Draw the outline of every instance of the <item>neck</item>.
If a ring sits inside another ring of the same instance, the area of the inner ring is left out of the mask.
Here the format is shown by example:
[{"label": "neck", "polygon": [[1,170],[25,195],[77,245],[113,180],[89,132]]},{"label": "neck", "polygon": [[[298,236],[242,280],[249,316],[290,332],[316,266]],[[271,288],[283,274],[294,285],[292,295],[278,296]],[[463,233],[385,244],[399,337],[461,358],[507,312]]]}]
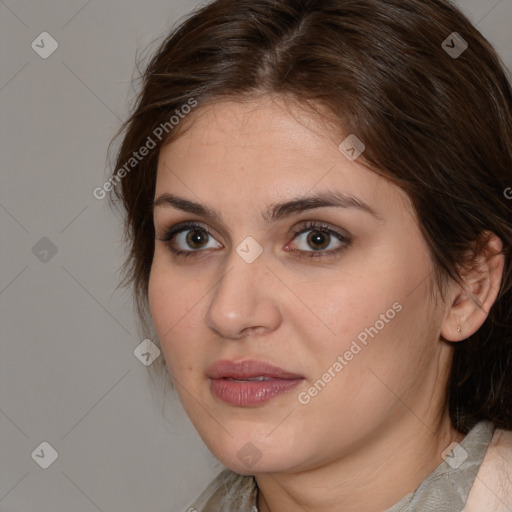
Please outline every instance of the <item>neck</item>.
[{"label": "neck", "polygon": [[259,490],[258,504],[260,512],[286,512],[307,511],[324,512],[341,509],[345,512],[374,512],[384,510],[392,506],[409,493],[414,491],[421,483],[443,460],[441,454],[451,442],[459,442],[466,436],[453,429],[447,412],[433,427],[427,426],[410,413],[400,425],[393,424],[393,428],[386,429],[360,449],[349,455],[319,467],[295,473],[278,473],[255,475]]}]

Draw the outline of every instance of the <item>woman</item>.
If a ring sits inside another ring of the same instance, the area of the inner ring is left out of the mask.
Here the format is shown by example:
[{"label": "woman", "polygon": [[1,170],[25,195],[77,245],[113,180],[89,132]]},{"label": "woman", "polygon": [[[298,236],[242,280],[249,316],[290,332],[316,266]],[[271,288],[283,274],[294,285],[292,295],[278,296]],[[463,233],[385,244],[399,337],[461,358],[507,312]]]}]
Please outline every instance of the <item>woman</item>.
[{"label": "woman", "polygon": [[143,326],[150,315],[170,376],[187,414],[211,452],[227,467],[189,510],[286,512],[291,511],[503,511],[512,509],[512,295],[512,204],[506,192],[512,184],[512,93],[503,66],[492,47],[454,6],[443,0],[215,0],[192,15],[170,34],[149,62],[134,113],[126,124],[113,176],[113,200],[121,199],[126,212],[126,233],[130,251],[125,266],[125,283],[133,283]]}]

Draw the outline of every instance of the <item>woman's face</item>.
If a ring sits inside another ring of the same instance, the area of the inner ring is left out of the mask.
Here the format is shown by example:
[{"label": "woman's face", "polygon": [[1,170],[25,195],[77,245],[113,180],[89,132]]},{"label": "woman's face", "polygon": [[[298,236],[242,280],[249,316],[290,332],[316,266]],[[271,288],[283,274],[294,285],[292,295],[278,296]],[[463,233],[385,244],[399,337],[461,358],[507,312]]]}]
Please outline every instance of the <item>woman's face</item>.
[{"label": "woman's face", "polygon": [[[408,197],[396,186],[347,157],[357,155],[338,149],[342,140],[328,126],[297,108],[292,115],[277,98],[244,102],[223,102],[198,109],[188,132],[160,151],[153,218],[157,237],[149,284],[150,309],[167,364],[186,412],[212,453],[225,465],[242,474],[305,470],[354,453],[382,440],[383,436],[436,424],[440,417],[447,370],[451,355],[448,345],[440,341],[440,329],[446,310],[431,299],[432,265]],[[170,229],[184,222],[194,223],[167,241],[162,241]],[[338,205],[324,206],[315,196],[338,201]],[[174,254],[171,249],[185,251],[187,256]]]}]

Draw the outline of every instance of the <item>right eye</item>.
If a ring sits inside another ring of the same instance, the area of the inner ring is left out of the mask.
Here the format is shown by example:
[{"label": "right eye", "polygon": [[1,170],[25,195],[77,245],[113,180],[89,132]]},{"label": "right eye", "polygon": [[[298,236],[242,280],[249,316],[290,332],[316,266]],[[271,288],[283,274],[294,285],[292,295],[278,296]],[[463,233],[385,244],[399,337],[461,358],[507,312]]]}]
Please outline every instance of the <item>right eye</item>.
[{"label": "right eye", "polygon": [[195,223],[185,222],[172,227],[167,231],[161,241],[167,244],[172,253],[178,256],[182,256],[187,257],[203,249],[222,248],[222,245],[218,246],[207,246],[209,239],[214,237],[207,228],[200,224]]}]

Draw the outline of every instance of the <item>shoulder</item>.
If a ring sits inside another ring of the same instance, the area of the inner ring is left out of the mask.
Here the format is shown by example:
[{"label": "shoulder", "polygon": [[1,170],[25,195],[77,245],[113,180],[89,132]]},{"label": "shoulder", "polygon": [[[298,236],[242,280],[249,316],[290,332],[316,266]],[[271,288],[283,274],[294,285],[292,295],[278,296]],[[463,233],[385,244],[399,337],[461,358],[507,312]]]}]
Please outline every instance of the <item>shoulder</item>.
[{"label": "shoulder", "polygon": [[465,508],[462,512],[480,512],[484,510],[491,512],[510,512],[512,508],[512,431],[496,429],[470,491]]},{"label": "shoulder", "polygon": [[257,511],[257,487],[253,477],[240,475],[230,470],[226,469],[219,474],[208,486],[194,503],[186,512],[216,512],[220,510],[224,512],[252,512]]}]

